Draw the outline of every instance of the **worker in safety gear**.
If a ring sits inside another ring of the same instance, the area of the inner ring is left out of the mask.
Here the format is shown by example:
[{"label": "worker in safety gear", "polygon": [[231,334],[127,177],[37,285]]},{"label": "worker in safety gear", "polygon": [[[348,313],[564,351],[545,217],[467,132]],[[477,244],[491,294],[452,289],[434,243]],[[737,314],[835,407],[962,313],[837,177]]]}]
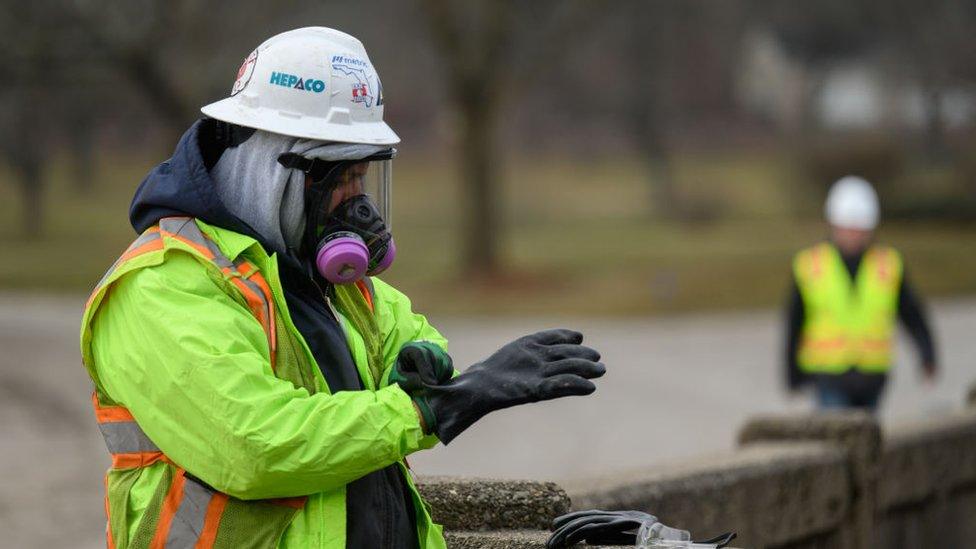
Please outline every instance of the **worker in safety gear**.
[{"label": "worker in safety gear", "polygon": [[931,381],[936,373],[935,351],[923,306],[907,277],[900,253],[891,247],[873,243],[874,232],[879,220],[878,198],[872,186],[861,177],[847,176],[835,182],[829,191],[825,206],[826,219],[830,227],[830,239],[799,252],[793,260],[793,283],[788,305],[785,358],[788,386],[792,391],[812,381],[820,408],[862,408],[872,411],[876,409],[893,361],[896,317],[903,324],[917,345],[925,378]]},{"label": "worker in safety gear", "polygon": [[108,547],[285,548],[443,548],[441,528],[433,522],[406,467],[406,455],[452,440],[487,413],[514,405],[594,392],[592,379],[605,373],[597,352],[581,345],[581,333],[554,329],[522,337],[462,373],[455,372],[444,337],[411,308],[408,298],[375,276],[391,265],[397,251],[390,228],[390,167],[399,138],[383,120],[383,87],[361,43],[351,35],[316,26],[289,31],[265,41],[244,60],[229,97],[201,109],[206,116],[184,134],[172,157],[151,171],[136,192],[129,214],[138,236],[97,285],[86,305],[81,333],[82,358],[94,384],[96,418],[113,460],[105,480]]}]

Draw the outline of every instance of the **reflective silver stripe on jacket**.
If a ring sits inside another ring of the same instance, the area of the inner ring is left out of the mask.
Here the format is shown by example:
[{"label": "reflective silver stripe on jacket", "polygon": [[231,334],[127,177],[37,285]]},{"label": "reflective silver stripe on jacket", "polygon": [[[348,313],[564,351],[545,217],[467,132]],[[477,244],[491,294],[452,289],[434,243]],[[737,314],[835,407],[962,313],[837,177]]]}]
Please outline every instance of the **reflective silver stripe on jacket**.
[{"label": "reflective silver stripe on jacket", "polygon": [[161,237],[158,231],[149,231],[147,230],[134,241],[130,245],[123,254],[119,256],[99,281],[95,288],[100,288],[121,263],[123,257],[130,251],[138,248],[155,240],[159,240]]},{"label": "reflective silver stripe on jacket", "polygon": [[185,475],[182,497],[169,529],[165,545],[166,549],[180,549],[194,547],[203,530],[208,507],[216,492]]},{"label": "reflective silver stripe on jacket", "polygon": [[121,421],[117,422],[99,422],[99,428],[102,434],[109,452],[113,454],[123,454],[160,451],[158,447],[149,439],[136,422],[132,421]]}]

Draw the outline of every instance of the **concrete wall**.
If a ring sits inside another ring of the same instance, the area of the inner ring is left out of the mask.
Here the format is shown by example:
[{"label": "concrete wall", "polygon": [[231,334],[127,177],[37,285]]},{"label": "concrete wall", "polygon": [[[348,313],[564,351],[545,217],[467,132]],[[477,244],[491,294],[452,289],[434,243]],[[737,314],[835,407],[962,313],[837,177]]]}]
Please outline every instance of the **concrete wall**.
[{"label": "concrete wall", "polygon": [[820,540],[829,538],[848,512],[850,485],[843,450],[832,446],[807,443],[768,443],[753,445],[728,455],[686,464],[676,468],[641,472],[637,471],[578,483],[570,488],[574,508],[635,509],[651,513],[667,524],[689,529],[697,536],[708,537],[729,530],[737,530],[743,547],[782,544],[801,538]]},{"label": "concrete wall", "polygon": [[862,413],[753,417],[739,432],[740,448],[726,454],[666,467],[656,467],[579,480],[562,488],[552,483],[428,477],[419,481],[436,520],[444,524],[449,546],[459,548],[544,547],[548,521],[569,509],[636,509],[651,513],[667,524],[689,529],[697,536],[710,536],[730,529],[739,532],[738,547],[782,549],[864,549],[878,547],[897,549],[944,547],[976,549],[976,408],[937,419],[894,426],[883,431],[872,417]]},{"label": "concrete wall", "polygon": [[942,420],[902,425],[885,432],[885,442],[879,468],[878,499],[881,512],[877,529],[876,546],[896,548],[939,547],[976,547],[976,420],[972,414]]}]

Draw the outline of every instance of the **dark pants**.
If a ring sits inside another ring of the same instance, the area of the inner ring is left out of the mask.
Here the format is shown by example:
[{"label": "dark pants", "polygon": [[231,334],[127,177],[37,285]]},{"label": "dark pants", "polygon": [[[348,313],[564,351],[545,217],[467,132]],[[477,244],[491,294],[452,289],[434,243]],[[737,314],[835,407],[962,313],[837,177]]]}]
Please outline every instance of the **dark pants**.
[{"label": "dark pants", "polygon": [[877,409],[885,384],[887,376],[883,374],[865,374],[851,368],[847,373],[836,375],[820,375],[815,378],[815,389],[818,407],[823,410],[859,408],[873,413]]}]

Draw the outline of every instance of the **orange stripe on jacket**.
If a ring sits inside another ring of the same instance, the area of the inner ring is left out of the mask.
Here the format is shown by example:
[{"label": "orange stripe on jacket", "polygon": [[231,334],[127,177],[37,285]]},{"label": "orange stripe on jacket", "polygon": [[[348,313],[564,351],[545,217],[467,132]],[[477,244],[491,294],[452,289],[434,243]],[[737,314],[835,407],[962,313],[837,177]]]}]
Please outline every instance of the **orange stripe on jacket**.
[{"label": "orange stripe on jacket", "polygon": [[276,343],[272,319],[268,318],[267,313],[271,311],[271,306],[269,305],[266,311],[264,302],[259,295],[244,283],[241,279],[233,278],[231,280],[244,296],[252,313],[259,321],[268,338],[272,369],[275,367]]},{"label": "orange stripe on jacket", "polygon": [[120,258],[120,263],[128,260],[140,255],[154,251],[162,250],[165,244],[159,239],[156,240],[153,240],[131,250],[126,251]]},{"label": "orange stripe on jacket", "polygon": [[[276,324],[274,318],[275,311],[274,306],[273,295],[265,279],[260,273],[256,272],[248,279],[260,288],[268,305],[270,336],[273,352],[276,348]],[[246,263],[242,266],[250,268],[250,264]]]},{"label": "orange stripe on jacket", "polygon": [[283,506],[301,510],[305,505],[307,501],[307,496],[298,496],[300,497],[284,498],[270,499],[265,501],[274,505]]},{"label": "orange stripe on jacket", "polygon": [[360,291],[364,297],[370,310],[370,311],[374,311],[374,307],[373,300],[372,296],[368,288],[363,280],[358,280],[355,284]]},{"label": "orange stripe on jacket", "polygon": [[97,399],[97,395],[94,391],[92,394],[92,400],[95,411],[96,419],[99,423],[121,422],[128,421],[135,421],[132,415],[126,408],[119,406],[101,406]]},{"label": "orange stripe on jacket", "polygon": [[173,519],[178,509],[183,496],[183,489],[185,481],[185,471],[182,469],[177,469],[167,494],[163,502],[155,534],[149,546],[150,549],[164,549],[165,545]]},{"label": "orange stripe on jacket", "polygon": [[112,454],[112,469],[127,469],[145,467],[161,461],[166,462],[171,462],[162,452],[157,451],[153,452],[143,452],[119,454]]},{"label": "orange stripe on jacket", "polygon": [[215,256],[206,246],[198,244],[180,235],[161,230],[161,234],[178,240],[200,252],[202,254],[209,260],[213,260]]},{"label": "orange stripe on jacket", "polygon": [[106,535],[107,549],[115,549],[115,545],[111,528],[111,519],[110,506],[108,494],[109,494],[108,479],[108,473],[104,477],[104,482],[105,492],[104,501],[106,520]]},{"label": "orange stripe on jacket", "polygon": [[207,508],[203,527],[194,549],[211,549],[215,543],[220,521],[228,500],[228,495],[218,492],[213,495]]}]

